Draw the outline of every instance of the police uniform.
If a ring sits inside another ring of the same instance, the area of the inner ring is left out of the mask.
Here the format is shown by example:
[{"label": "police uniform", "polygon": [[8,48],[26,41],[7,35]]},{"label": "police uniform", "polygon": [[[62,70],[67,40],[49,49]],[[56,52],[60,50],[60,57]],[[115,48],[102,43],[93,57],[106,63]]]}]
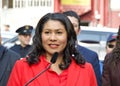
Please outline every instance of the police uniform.
[{"label": "police uniform", "polygon": [[[21,57],[25,57],[29,52],[30,51],[32,46],[30,45],[25,46],[27,47],[23,47],[19,44],[20,45],[16,44],[14,46],[10,48],[12,50],[19,54]],[[32,33],[33,27],[28,25],[24,25],[26,26],[21,27],[16,30],[16,34],[17,33],[20,35],[30,35]]]}]

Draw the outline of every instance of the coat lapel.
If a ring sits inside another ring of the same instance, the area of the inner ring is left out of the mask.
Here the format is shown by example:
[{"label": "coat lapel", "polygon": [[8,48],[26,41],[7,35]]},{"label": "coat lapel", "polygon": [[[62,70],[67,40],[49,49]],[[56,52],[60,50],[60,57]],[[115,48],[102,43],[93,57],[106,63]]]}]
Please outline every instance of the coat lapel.
[{"label": "coat lapel", "polygon": [[[46,71],[43,73],[40,76],[36,78],[36,82],[34,82],[38,84],[39,83],[39,86],[49,86],[47,75]],[[44,65],[44,63],[41,59],[41,62],[38,65],[36,69],[36,66],[35,66],[35,69],[34,66],[32,68],[35,77],[38,74],[41,72],[47,67]],[[45,58],[42,56],[40,58]],[[37,70],[36,70],[37,69]],[[44,81],[43,81],[44,80]]]},{"label": "coat lapel", "polygon": [[72,63],[69,68],[68,71],[68,77],[67,82],[67,86],[76,86],[77,81],[80,75],[80,67],[77,65],[76,64],[73,60]]},{"label": "coat lapel", "polygon": [[[69,67],[68,70],[68,74],[67,85],[65,86],[76,86],[78,78],[80,77],[80,66],[78,66],[72,59],[72,63]],[[49,86],[49,81],[48,80],[47,73],[45,72],[42,74],[37,78],[36,79],[36,83],[39,83],[39,86]],[[33,65],[32,69],[34,73],[34,76],[41,72],[42,71],[46,68],[43,62],[44,61],[41,61],[37,68],[39,70],[35,70],[34,66]],[[43,82],[43,80],[44,80],[44,81]]]}]

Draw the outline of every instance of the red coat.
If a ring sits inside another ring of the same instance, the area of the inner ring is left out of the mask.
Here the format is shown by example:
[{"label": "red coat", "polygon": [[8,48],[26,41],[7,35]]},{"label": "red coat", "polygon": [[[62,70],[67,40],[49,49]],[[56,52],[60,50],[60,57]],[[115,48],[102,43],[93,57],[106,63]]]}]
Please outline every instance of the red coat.
[{"label": "red coat", "polygon": [[[92,66],[88,63],[85,64],[84,67],[82,67],[78,65],[72,60],[72,63],[71,64],[67,70],[68,70],[67,81],[65,86],[97,86],[97,84],[94,72]],[[13,69],[9,79],[8,84],[7,86],[25,86],[23,85],[27,82],[37,74],[44,69],[45,69],[45,66],[44,66],[42,61],[37,64],[35,64],[30,67],[26,61],[25,60],[24,58],[23,60],[21,60],[17,61]],[[47,75],[45,71],[42,75],[37,78],[31,83],[27,86],[51,86],[46,82],[49,82],[48,78],[47,80]]]}]

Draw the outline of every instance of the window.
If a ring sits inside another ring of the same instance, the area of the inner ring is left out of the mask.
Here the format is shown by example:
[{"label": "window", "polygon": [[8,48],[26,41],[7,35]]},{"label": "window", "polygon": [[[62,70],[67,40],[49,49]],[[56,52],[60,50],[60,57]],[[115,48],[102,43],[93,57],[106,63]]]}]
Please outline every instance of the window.
[{"label": "window", "polygon": [[120,0],[110,0],[110,8],[113,10],[120,10]]},{"label": "window", "polygon": [[45,6],[52,6],[52,1],[55,1],[53,0],[14,0],[14,8],[21,8],[28,7],[32,7]]}]

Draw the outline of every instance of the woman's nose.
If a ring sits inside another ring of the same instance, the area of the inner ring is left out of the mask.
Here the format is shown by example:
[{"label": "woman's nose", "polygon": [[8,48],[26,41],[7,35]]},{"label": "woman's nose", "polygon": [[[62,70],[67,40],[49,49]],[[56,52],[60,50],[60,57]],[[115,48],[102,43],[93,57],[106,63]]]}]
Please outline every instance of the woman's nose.
[{"label": "woman's nose", "polygon": [[56,40],[56,35],[54,33],[50,35],[50,40]]}]

